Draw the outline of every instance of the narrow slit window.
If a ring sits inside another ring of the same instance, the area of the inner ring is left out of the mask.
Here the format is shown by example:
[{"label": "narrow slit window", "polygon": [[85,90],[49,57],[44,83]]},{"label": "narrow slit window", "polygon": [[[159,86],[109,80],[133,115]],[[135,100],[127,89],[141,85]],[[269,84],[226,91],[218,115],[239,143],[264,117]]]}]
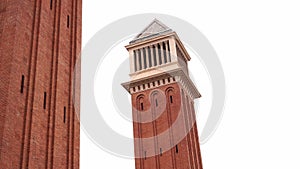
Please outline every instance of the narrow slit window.
[{"label": "narrow slit window", "polygon": [[156,104],[156,108],[158,106],[158,102],[156,98],[155,102]]},{"label": "narrow slit window", "polygon": [[146,161],[147,157],[147,153],[148,152],[144,151],[144,158]]},{"label": "narrow slit window", "polygon": [[53,0],[50,0],[50,10],[52,10],[53,2]]},{"label": "narrow slit window", "polygon": [[43,108],[46,109],[46,102],[47,94],[48,93],[44,92],[44,101]]},{"label": "narrow slit window", "polygon": [[63,122],[66,123],[66,107],[64,107],[64,113]]},{"label": "narrow slit window", "polygon": [[144,110],[144,107],[142,102],[141,105],[141,110]]},{"label": "narrow slit window", "polygon": [[177,154],[178,152],[178,146],[177,144],[175,148],[176,152]]},{"label": "narrow slit window", "polygon": [[25,76],[23,75],[22,74],[21,83],[20,93],[23,93],[24,88],[24,84]]},{"label": "narrow slit window", "polygon": [[70,24],[70,16],[68,14],[67,19],[67,28],[69,28]]},{"label": "narrow slit window", "polygon": [[170,96],[170,103],[173,103],[173,98],[174,97]]},{"label": "narrow slit window", "polygon": [[162,148],[160,148],[160,156],[162,156]]}]

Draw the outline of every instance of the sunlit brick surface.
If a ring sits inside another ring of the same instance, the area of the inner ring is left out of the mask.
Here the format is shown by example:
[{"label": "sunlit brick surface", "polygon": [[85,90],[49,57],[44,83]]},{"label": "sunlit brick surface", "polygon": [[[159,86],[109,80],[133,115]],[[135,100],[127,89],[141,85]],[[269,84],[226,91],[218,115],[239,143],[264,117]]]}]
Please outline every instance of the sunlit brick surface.
[{"label": "sunlit brick surface", "polygon": [[81,0],[47,0],[43,1],[39,0],[26,0],[22,1],[16,0],[0,0],[0,21],[1,38],[0,45],[1,54],[0,71],[1,75],[0,98],[0,168],[3,169],[40,169],[47,168],[60,169],[79,168],[79,119],[74,110],[79,110],[80,74],[80,70],[74,71],[75,62],[79,60],[79,55],[81,47]]}]

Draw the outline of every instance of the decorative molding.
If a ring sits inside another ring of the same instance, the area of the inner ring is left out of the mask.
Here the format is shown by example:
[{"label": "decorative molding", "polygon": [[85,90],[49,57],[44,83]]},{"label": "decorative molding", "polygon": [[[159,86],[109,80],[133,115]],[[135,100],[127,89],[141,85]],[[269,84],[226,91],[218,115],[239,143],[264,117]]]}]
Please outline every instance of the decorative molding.
[{"label": "decorative molding", "polygon": [[[122,83],[122,85],[130,94],[139,92],[158,87],[158,86],[162,86],[174,83],[180,83],[181,85],[187,92],[192,98],[200,98],[201,96],[200,92],[197,89],[192,81],[189,77],[181,68],[177,68],[177,69],[169,71],[159,73],[152,76],[145,77],[140,79],[134,80],[128,82]],[[146,86],[148,87],[146,89],[145,85]]]}]

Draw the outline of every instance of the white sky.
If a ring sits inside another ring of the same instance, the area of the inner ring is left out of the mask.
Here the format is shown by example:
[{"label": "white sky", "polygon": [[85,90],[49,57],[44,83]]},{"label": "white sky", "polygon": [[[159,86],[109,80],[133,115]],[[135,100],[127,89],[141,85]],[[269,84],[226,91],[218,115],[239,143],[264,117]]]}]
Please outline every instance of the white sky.
[{"label": "white sky", "polygon": [[[265,168],[279,169],[283,168],[296,169],[300,168],[299,158],[300,146],[299,124],[300,115],[299,99],[300,91],[299,68],[300,24],[300,14],[298,1],[294,0],[280,1],[257,0],[249,1],[239,1],[235,0],[223,1],[219,0],[203,1],[195,1],[187,0],[183,2],[165,1],[152,0],[151,2],[135,1],[112,1],[84,0],[83,5],[83,46],[99,29],[120,18],[134,14],[151,12],[169,14],[185,20],[197,27],[209,40],[216,50],[223,66],[225,74],[227,87],[227,101],[223,119],[215,134],[205,145],[201,146],[204,165],[206,169],[225,168],[238,169]],[[82,130],[81,135],[81,169],[112,168],[134,169],[134,161],[113,156],[94,145]],[[131,135],[132,128],[130,123],[114,114],[110,115],[105,114],[105,118],[114,130],[127,136]],[[123,47],[126,41],[115,47],[107,56],[107,62],[112,62],[117,57],[125,59],[128,55]],[[208,77],[204,74],[201,79],[194,79],[203,96],[210,95],[209,83],[204,79]],[[193,59],[190,63],[190,72],[205,72],[204,68],[199,67],[200,63],[197,59]],[[204,117],[210,106],[206,106],[200,108]],[[198,118],[200,129],[204,119]],[[208,98],[204,106],[209,104]],[[196,58],[191,52],[192,58]],[[111,66],[110,70],[115,70]]]}]

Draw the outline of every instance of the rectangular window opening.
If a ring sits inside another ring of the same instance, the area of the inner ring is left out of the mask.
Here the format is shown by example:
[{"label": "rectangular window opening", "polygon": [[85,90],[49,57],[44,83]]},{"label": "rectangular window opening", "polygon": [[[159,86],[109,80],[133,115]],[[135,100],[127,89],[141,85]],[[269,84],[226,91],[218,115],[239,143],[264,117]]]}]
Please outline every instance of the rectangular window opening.
[{"label": "rectangular window opening", "polygon": [[50,10],[52,10],[52,5],[53,7],[52,3],[53,5],[53,0],[50,0]]},{"label": "rectangular window opening", "polygon": [[173,103],[173,98],[174,97],[170,96],[170,103]]},{"label": "rectangular window opening", "polygon": [[24,84],[25,76],[23,75],[22,74],[21,83],[20,93],[23,93],[24,88]]},{"label": "rectangular window opening", "polygon": [[162,156],[162,148],[160,148],[160,156]]},{"label": "rectangular window opening", "polygon": [[44,101],[43,108],[46,109],[46,100],[47,94],[48,93],[44,92]]},{"label": "rectangular window opening", "polygon": [[156,98],[155,103],[156,101],[156,108],[158,106],[158,102]]},{"label": "rectangular window opening", "polygon": [[141,105],[141,110],[144,110],[144,107],[142,102]]},{"label": "rectangular window opening", "polygon": [[70,16],[68,14],[67,19],[67,28],[69,28],[70,24]]},{"label": "rectangular window opening", "polygon": [[148,152],[144,151],[144,158],[146,161],[147,157],[147,153]]},{"label": "rectangular window opening", "polygon": [[178,145],[176,145],[175,150],[176,148],[176,153],[178,153]]},{"label": "rectangular window opening", "polygon": [[64,113],[63,122],[66,123],[66,107],[64,105]]}]

